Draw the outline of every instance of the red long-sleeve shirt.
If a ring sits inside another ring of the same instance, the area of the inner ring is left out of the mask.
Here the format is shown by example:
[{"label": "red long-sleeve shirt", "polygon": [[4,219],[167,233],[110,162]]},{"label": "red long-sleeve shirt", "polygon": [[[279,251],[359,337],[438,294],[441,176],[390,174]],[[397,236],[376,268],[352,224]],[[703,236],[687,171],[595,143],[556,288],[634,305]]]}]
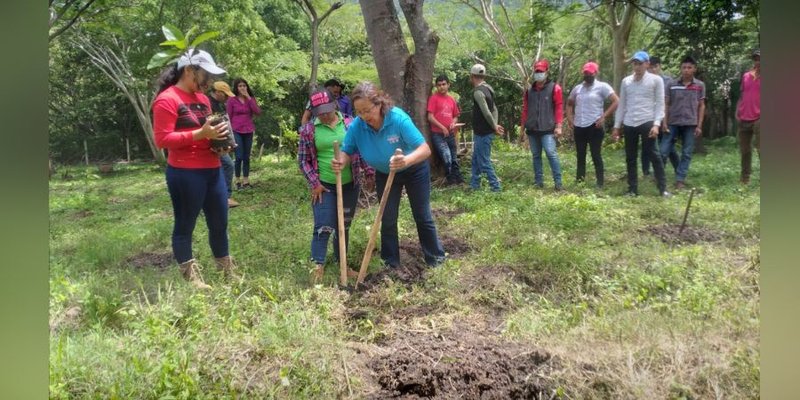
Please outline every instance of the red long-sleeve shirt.
[{"label": "red long-sleeve shirt", "polygon": [[172,85],[159,94],[153,104],[154,140],[157,147],[168,149],[168,164],[173,167],[193,169],[200,168],[220,168],[220,160],[218,155],[210,150],[210,139],[193,140],[192,131],[202,127],[211,111],[210,101],[204,93],[188,93]]}]

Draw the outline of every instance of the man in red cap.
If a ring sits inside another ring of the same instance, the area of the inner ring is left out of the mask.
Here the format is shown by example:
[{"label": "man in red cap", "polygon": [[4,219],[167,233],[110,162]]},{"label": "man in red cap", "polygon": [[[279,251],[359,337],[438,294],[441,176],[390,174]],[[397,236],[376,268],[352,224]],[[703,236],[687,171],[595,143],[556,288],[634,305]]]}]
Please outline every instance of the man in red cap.
[{"label": "man in red cap", "polygon": [[[574,133],[577,155],[577,166],[576,181],[583,181],[585,177],[586,163],[586,154],[587,144],[590,148],[591,155],[595,170],[597,188],[602,188],[604,184],[604,166],[601,151],[604,134],[604,126],[606,119],[613,115],[617,107],[619,99],[613,89],[608,83],[596,80],[600,68],[596,62],[588,62],[582,67],[583,82],[575,86],[570,93],[567,103],[566,113],[569,126],[574,128]],[[611,101],[609,106],[604,112],[604,105],[607,99]]]},{"label": "man in red cap", "polygon": [[556,138],[560,136],[562,131],[561,125],[563,121],[563,102],[562,89],[558,84],[546,78],[549,67],[547,60],[543,59],[533,64],[534,75],[533,73],[534,84],[523,94],[523,108],[521,118],[521,125],[528,137],[533,160],[534,178],[534,185],[540,188],[544,187],[541,154],[543,148],[545,152],[553,175],[555,190],[563,190],[560,163],[556,149]]}]

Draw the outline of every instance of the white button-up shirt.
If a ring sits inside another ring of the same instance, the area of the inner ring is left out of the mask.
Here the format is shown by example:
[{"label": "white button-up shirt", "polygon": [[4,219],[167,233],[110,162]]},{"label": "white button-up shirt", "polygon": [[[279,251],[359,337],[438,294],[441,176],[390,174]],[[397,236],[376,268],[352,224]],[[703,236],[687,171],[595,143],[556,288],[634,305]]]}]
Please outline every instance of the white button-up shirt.
[{"label": "white button-up shirt", "polygon": [[576,85],[570,93],[569,99],[573,101],[575,105],[574,125],[578,127],[584,128],[594,124],[597,120],[601,118],[604,112],[604,101],[615,92],[609,84],[601,81],[595,80],[591,86],[587,86],[583,83]]},{"label": "white button-up shirt", "polygon": [[661,77],[646,71],[641,79],[636,81],[633,74],[624,78],[620,86],[619,103],[616,113],[614,127],[619,128],[623,125],[633,127],[641,125],[647,122],[652,122],[654,126],[660,126],[665,113],[665,106],[664,83]]}]

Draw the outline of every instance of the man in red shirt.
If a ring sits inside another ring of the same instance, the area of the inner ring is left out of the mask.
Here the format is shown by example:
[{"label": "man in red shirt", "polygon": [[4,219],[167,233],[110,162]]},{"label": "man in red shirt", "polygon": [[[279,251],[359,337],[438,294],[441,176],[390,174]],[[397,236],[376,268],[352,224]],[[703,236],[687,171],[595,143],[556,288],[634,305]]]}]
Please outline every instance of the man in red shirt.
[{"label": "man in red shirt", "polygon": [[460,113],[457,102],[448,93],[450,83],[446,75],[439,75],[435,80],[436,92],[429,97],[427,108],[427,117],[430,124],[431,139],[436,150],[445,165],[447,184],[452,185],[463,184],[464,180],[458,165],[456,139],[458,117]]},{"label": "man in red shirt", "polygon": [[752,59],[754,63],[753,68],[749,71],[743,74],[741,82],[741,92],[740,99],[737,105],[736,118],[738,122],[738,130],[741,158],[741,183],[746,185],[749,184],[752,165],[752,147],[754,145],[760,157],[760,87],[761,83],[760,76],[760,49],[756,49],[752,54]]}]

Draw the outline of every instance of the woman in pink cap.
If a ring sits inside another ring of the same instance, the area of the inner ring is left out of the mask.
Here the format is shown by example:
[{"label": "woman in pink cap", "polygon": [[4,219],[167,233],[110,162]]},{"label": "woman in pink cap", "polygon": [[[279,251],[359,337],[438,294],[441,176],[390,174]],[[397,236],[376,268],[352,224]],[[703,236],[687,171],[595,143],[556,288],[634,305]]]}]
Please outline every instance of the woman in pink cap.
[{"label": "woman in pink cap", "polygon": [[[612,87],[607,83],[596,79],[599,69],[598,63],[589,61],[582,67],[583,82],[573,88],[568,98],[566,110],[568,125],[574,129],[574,136],[577,153],[577,166],[576,181],[580,182],[585,179],[586,167],[586,154],[587,144],[590,149],[591,155],[595,170],[597,188],[602,188],[604,184],[604,166],[601,151],[604,134],[604,126],[606,119],[614,113],[617,107],[619,100]],[[608,107],[604,110],[606,101],[610,102]]]}]

